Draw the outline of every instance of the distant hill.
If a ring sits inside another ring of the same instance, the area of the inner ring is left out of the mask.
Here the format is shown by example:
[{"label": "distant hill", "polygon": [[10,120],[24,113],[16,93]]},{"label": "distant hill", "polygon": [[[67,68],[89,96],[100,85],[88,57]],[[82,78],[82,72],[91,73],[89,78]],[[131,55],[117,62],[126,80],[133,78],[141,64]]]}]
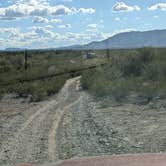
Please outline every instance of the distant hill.
[{"label": "distant hill", "polygon": [[61,50],[65,50],[68,49],[66,50],[71,49],[81,49],[82,47],[82,45],[72,45],[70,46],[60,47],[56,49]]},{"label": "distant hill", "polygon": [[6,48],[5,51],[10,51],[8,52],[17,51],[23,51],[28,49],[24,48]]},{"label": "distant hill", "polygon": [[[151,47],[160,47],[158,48],[166,47],[166,30],[153,30],[151,31],[143,31],[145,32],[136,31],[126,32],[117,34],[105,40],[99,41],[95,41],[85,45],[73,45],[65,47],[54,48],[40,49],[36,49],[39,50],[45,51],[54,50],[77,50],[85,49],[83,50],[92,49],[108,49],[106,48],[113,49],[123,49],[132,48]],[[21,51],[26,50],[26,48],[6,48],[5,51]],[[29,49],[32,50],[37,50],[35,49]]]},{"label": "distant hill", "polygon": [[66,49],[104,49],[108,48],[113,49],[133,48],[150,47],[166,47],[166,30],[154,30],[150,31],[146,31],[142,32],[138,31],[126,32],[117,34],[105,40],[96,42],[92,42],[86,45],[78,46],[78,44],[75,48],[74,46],[68,47],[63,48]]}]

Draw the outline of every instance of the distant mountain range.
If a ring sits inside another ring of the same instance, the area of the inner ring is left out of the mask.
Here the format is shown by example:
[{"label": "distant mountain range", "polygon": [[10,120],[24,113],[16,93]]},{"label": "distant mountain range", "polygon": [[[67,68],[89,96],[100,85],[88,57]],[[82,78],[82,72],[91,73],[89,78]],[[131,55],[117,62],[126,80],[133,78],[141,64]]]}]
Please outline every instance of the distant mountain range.
[{"label": "distant mountain range", "polygon": [[145,32],[136,31],[126,32],[117,34],[105,40],[96,42],[92,42],[86,45],[78,45],[74,46],[64,47],[61,49],[77,49],[75,50],[82,49],[108,49],[106,48],[113,49],[123,49],[132,48],[151,47],[166,47],[166,30],[153,30],[151,31],[143,31]]},{"label": "distant mountain range", "polygon": [[[71,49],[76,50],[80,50],[99,49],[108,49],[106,48],[113,49],[123,49],[132,48],[151,47],[166,47],[166,30],[153,30],[151,31],[143,31],[145,32],[136,31],[126,32],[117,34],[105,40],[99,41],[95,41],[85,45],[75,45],[64,47],[56,48],[40,49],[45,51],[50,50],[67,50]],[[4,50],[9,51],[18,51],[27,50],[24,48],[7,48]]]},{"label": "distant mountain range", "polygon": [[4,50],[10,52],[15,51],[23,51],[28,49],[25,48],[7,48]]}]

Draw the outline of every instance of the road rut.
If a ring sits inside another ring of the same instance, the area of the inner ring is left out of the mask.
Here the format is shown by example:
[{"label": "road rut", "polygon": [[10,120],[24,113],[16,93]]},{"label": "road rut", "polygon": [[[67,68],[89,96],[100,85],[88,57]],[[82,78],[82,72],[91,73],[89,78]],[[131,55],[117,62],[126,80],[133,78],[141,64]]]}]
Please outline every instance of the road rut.
[{"label": "road rut", "polygon": [[5,140],[0,148],[0,163],[5,165],[8,164],[14,164],[23,162],[34,163],[41,163],[54,162],[58,160],[58,155],[56,137],[58,127],[62,117],[65,111],[67,111],[70,106],[76,103],[80,96],[78,95],[75,97],[71,97],[72,91],[75,91],[80,78],[79,77],[72,79],[68,80],[62,89],[56,97],[54,97],[49,101],[42,107],[37,109],[34,114],[33,114],[20,126],[18,130],[14,135],[14,136]]}]

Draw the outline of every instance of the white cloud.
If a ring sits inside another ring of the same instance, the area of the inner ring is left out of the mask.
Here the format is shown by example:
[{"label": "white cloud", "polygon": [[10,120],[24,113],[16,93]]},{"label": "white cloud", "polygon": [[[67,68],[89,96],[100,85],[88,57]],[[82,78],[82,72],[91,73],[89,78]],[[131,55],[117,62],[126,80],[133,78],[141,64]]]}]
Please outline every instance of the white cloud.
[{"label": "white cloud", "polygon": [[101,32],[101,29],[104,27],[102,23],[97,23],[99,24],[94,23],[93,24],[89,24],[87,25],[87,29],[85,31],[89,33],[93,33],[91,34],[96,33],[94,34]]},{"label": "white cloud", "polygon": [[[110,33],[106,33],[99,31],[87,32],[86,30],[83,32],[79,33],[67,32],[61,33],[57,33],[54,31],[53,30],[51,25],[51,27],[47,26],[43,27],[39,26],[34,26],[29,28],[25,31],[24,32],[17,28],[0,28],[0,36],[1,41],[3,44],[3,46],[1,45],[0,47],[19,47],[36,48],[40,47],[38,48],[54,47],[71,44],[78,44],[78,43],[82,44],[90,42],[96,40],[101,40],[105,39],[110,36]],[[1,35],[3,34],[5,33],[7,34],[5,37]]]},{"label": "white cloud", "polygon": [[128,32],[137,31],[137,29],[129,28],[127,29],[123,29],[114,31],[111,35],[110,37],[120,33]]},{"label": "white cloud", "polygon": [[16,3],[11,5],[7,7],[0,8],[0,18],[6,19],[13,18],[20,18],[30,16],[43,16],[54,16],[65,15],[81,13],[86,13],[91,14],[95,12],[95,9],[89,8],[81,8],[77,9],[73,7],[70,8],[66,6],[62,5],[51,6],[46,0],[38,0],[40,1],[34,0],[18,0],[20,1],[16,1]]},{"label": "white cloud", "polygon": [[69,24],[64,24],[66,25],[59,25],[58,27],[62,29],[69,28],[73,27]]},{"label": "white cloud", "polygon": [[166,11],[166,3],[159,3],[154,5],[153,5],[148,8],[148,10],[152,11],[157,10],[159,10]]},{"label": "white cloud", "polygon": [[53,23],[61,23],[63,21],[60,19],[51,19],[50,22]]},{"label": "white cloud", "polygon": [[47,18],[45,18],[37,16],[37,17],[34,18],[33,22],[36,23],[48,23],[49,22]]},{"label": "white cloud", "polygon": [[99,26],[96,24],[90,24],[86,26],[89,28],[97,28]]},{"label": "white cloud", "polygon": [[[48,42],[54,38],[55,38],[56,34],[55,32],[50,31],[48,27],[32,27],[26,30],[29,30],[25,32],[24,32],[17,28],[0,28],[0,37],[2,42],[3,40],[3,45],[0,46],[1,48],[10,47],[22,47],[33,48],[37,48],[36,45],[41,48],[42,46],[43,48],[48,46]],[[5,38],[3,35],[1,35],[5,33],[6,34]]]},{"label": "white cloud", "polygon": [[48,22],[53,23],[60,23],[63,21],[60,19],[50,19],[50,20],[46,18],[38,16],[36,16],[33,21],[35,23],[50,23]]},{"label": "white cloud", "polygon": [[117,21],[121,21],[122,20],[118,17],[117,17],[113,20]]},{"label": "white cloud", "polygon": [[87,25],[87,27],[86,31],[90,31],[88,32],[93,31],[99,31],[99,29],[102,29],[104,27],[102,23],[102,22],[97,23],[99,24],[94,23],[90,24]]},{"label": "white cloud", "polygon": [[35,33],[39,35],[41,37],[50,37],[50,38],[54,37],[54,33],[51,31],[47,29],[42,27],[43,28],[37,28],[35,31]]},{"label": "white cloud", "polygon": [[86,8],[88,9],[84,8],[80,8],[79,10],[78,8],[78,12],[82,13],[91,14],[95,13],[95,9],[91,8]]},{"label": "white cloud", "polygon": [[50,0],[15,0],[16,2],[14,3],[19,4],[21,3],[22,4],[37,5],[41,5],[40,4],[44,5],[48,5]]},{"label": "white cloud", "polygon": [[130,6],[126,4],[123,2],[117,2],[112,8],[113,11],[116,12],[125,12],[136,11],[140,11],[141,10],[140,7],[135,5],[136,6]]},{"label": "white cloud", "polygon": [[44,26],[47,28],[50,29],[55,28],[51,25]]},{"label": "white cloud", "polygon": [[17,19],[18,21],[18,18],[8,17],[1,17],[0,15],[0,20],[6,21],[15,20]]},{"label": "white cloud", "polygon": [[19,29],[17,28],[0,28],[1,35],[3,33],[13,34],[14,33],[19,33]]},{"label": "white cloud", "polygon": [[98,32],[93,32],[95,33],[90,32],[74,33],[69,32],[64,35],[67,37],[67,41],[71,41],[76,42],[77,45],[78,43],[78,41],[82,43],[86,43],[97,40],[102,40],[108,38],[110,35],[110,33]]},{"label": "white cloud", "polygon": [[158,15],[154,15],[153,18],[158,19],[160,17]]},{"label": "white cloud", "polygon": [[73,8],[69,8],[63,5],[60,5],[52,7],[49,8],[49,13],[52,15],[56,15],[54,16],[61,15],[74,14],[75,13],[75,9]]}]

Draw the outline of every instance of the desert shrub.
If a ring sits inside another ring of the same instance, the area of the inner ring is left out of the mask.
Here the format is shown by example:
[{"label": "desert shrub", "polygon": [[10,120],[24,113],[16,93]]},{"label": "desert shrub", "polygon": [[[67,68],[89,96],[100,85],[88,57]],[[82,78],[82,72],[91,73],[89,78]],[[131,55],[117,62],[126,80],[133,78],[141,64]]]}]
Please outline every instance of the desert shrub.
[{"label": "desert shrub", "polygon": [[124,61],[122,66],[122,70],[124,74],[124,76],[130,76],[134,75],[135,76],[139,76],[141,73],[142,68],[142,64],[141,59],[137,56],[136,55],[134,56],[130,55],[132,56],[127,57]]},{"label": "desert shrub", "polygon": [[46,98],[47,98],[47,97],[59,92],[60,88],[61,89],[65,82],[67,78],[62,76],[63,77],[59,77],[51,79],[44,81],[38,81],[29,87],[29,93],[27,93],[31,95],[31,101],[40,101]]},{"label": "desert shrub", "polygon": [[8,66],[4,65],[6,66],[0,66],[0,73],[8,72],[11,68],[12,67]]},{"label": "desert shrub", "polygon": [[[100,68],[93,70],[85,72],[84,73],[81,79],[82,85],[84,89],[87,89],[93,93],[97,96],[102,96],[109,95],[110,93],[111,88],[111,83],[115,80],[120,79],[122,77],[122,73],[117,69],[113,66],[108,66],[105,68]],[[109,71],[108,69],[109,67]]]},{"label": "desert shrub", "polygon": [[158,81],[156,80],[160,81],[161,79],[165,79],[166,77],[166,73],[165,75],[166,71],[166,62],[162,61],[163,62],[153,62],[149,64],[148,64],[144,67],[143,76],[145,79],[153,80],[154,81]]},{"label": "desert shrub", "polygon": [[142,62],[142,63],[146,64],[149,63],[153,60],[154,56],[155,52],[154,54],[154,49],[152,48],[142,48],[140,49],[139,50],[139,55]]},{"label": "desert shrub", "polygon": [[123,76],[123,74],[121,70],[114,65],[112,66],[107,66],[101,73],[105,78],[106,79],[110,80],[111,81],[122,78]]},{"label": "desert shrub", "polygon": [[11,65],[17,69],[21,69],[23,66],[24,61],[23,60],[23,56],[20,56],[18,55],[10,59],[10,61]]},{"label": "desert shrub", "polygon": [[10,70],[12,66],[11,65],[10,61],[4,58],[0,58],[0,73],[7,72]]},{"label": "desert shrub", "polygon": [[[45,80],[41,80],[30,82],[18,83],[16,82],[12,84],[14,85],[8,85],[10,86],[3,88],[5,89],[5,93],[15,93],[19,95],[21,97],[30,97],[30,100],[34,102],[37,102],[46,99],[47,97],[59,92],[59,91],[62,87],[67,79],[68,78],[64,76],[60,76],[60,77],[53,78]],[[1,92],[0,94],[2,94]]]},{"label": "desert shrub", "polygon": [[128,55],[120,55],[116,56],[116,55],[112,57],[112,65],[114,66],[123,73],[124,76],[136,76],[140,75],[142,70],[143,64],[142,60],[139,54],[137,53],[139,52],[132,52],[130,53],[129,51]]},{"label": "desert shrub", "polygon": [[126,96],[131,92],[134,92],[146,97],[146,98],[151,99],[157,96],[165,96],[166,92],[166,74],[165,76],[166,70],[166,55],[165,57],[166,49],[162,49],[142,48],[144,49],[130,50],[121,51],[115,53],[112,57],[109,65],[100,69],[101,70],[88,71],[84,74],[81,80],[83,87],[93,94],[98,97],[109,97],[107,96],[113,97],[117,100],[119,100]]}]

